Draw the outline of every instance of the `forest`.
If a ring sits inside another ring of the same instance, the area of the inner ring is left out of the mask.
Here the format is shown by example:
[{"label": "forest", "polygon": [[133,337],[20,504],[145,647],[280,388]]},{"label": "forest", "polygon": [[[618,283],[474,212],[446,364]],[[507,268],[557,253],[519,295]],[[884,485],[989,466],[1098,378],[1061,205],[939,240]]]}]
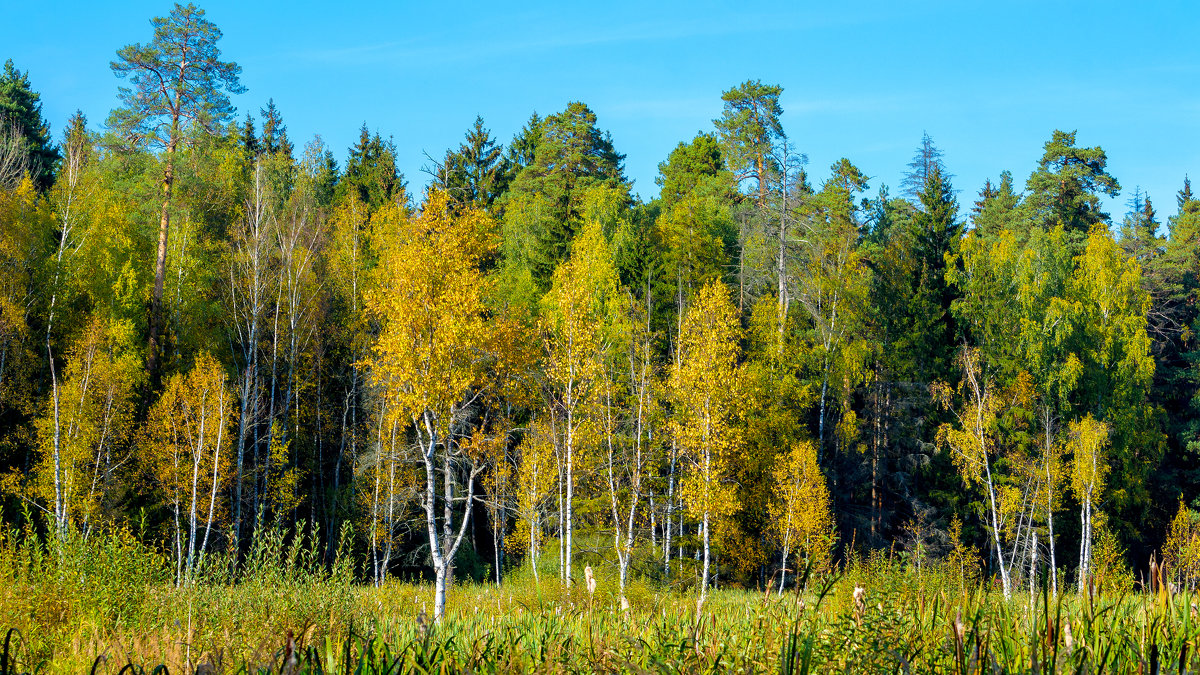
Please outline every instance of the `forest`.
[{"label": "forest", "polygon": [[[1054,595],[1093,586],[1130,592],[1158,569],[1177,590],[1200,581],[1200,277],[1200,198],[1181,175],[1178,193],[1152,203],[1132,176],[1111,176],[1103,148],[1079,142],[1075,131],[1047,129],[1044,153],[980,186],[960,186],[931,136],[920,138],[900,186],[883,185],[843,158],[811,180],[803,141],[781,125],[781,86],[750,78],[720,93],[721,115],[662,159],[652,200],[633,194],[618,147],[585,102],[534,114],[507,144],[478,117],[458,145],[428,159],[428,177],[400,175],[394,143],[366,125],[346,156],[317,137],[295,145],[269,92],[260,110],[235,110],[241,68],[220,51],[221,31],[194,5],[176,5],[141,42],[119,48],[111,64],[119,103],[106,120],[45,120],[31,65],[8,60],[0,76],[0,513],[1,547],[131,541],[160,557],[172,585],[186,588],[254,556],[271,537],[308,542],[315,567],[345,566],[359,583],[432,582],[431,618],[441,620],[454,583],[505,585],[511,576],[550,586],[593,586],[593,570],[619,590],[641,583],[706,597],[715,588],[786,592],[813,576],[880,555],[914,570],[950,565],[961,579],[1009,596],[1044,583]],[[1120,195],[1128,211],[1106,214],[1103,201]]]}]

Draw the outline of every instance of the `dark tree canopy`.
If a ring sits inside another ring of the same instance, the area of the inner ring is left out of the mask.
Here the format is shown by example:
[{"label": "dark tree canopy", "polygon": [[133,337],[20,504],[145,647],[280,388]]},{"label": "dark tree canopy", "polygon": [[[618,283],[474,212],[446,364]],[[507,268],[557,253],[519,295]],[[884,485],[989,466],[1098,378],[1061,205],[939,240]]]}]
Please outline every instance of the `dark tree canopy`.
[{"label": "dark tree canopy", "polygon": [[28,167],[35,184],[43,191],[53,183],[58,163],[61,157],[58,149],[53,143],[49,124],[42,117],[40,95],[32,89],[27,72],[23,72],[15,68],[10,58],[5,63],[0,78],[0,128],[5,133],[15,132],[21,139],[22,149],[28,160]]},{"label": "dark tree canopy", "polygon": [[659,174],[656,178],[656,183],[661,188],[660,197],[665,204],[672,204],[694,190],[705,180],[718,177],[723,174],[728,175],[725,160],[718,139],[712,133],[700,133],[690,143],[680,142],[664,162],[658,164]]},{"label": "dark tree canopy", "polygon": [[339,183],[339,189],[356,191],[361,201],[373,210],[395,199],[404,195],[405,185],[404,178],[397,167],[395,146],[392,140],[384,140],[377,132],[372,134],[365,123],[361,127],[359,141],[351,148],[343,176]]},{"label": "dark tree canopy", "polygon": [[972,218],[975,229],[979,235],[989,237],[997,234],[1006,227],[1011,227],[1021,198],[1014,190],[1014,184],[1011,172],[1002,171],[998,185],[993,185],[989,179],[979,193],[979,198],[972,207]]},{"label": "dark tree canopy", "polygon": [[1083,148],[1076,146],[1076,132],[1056,130],[1044,146],[1045,153],[1026,183],[1027,196],[1025,204],[1032,224],[1046,228],[1061,224],[1069,232],[1085,234],[1095,225],[1109,222],[1109,215],[1101,210],[1100,195],[1115,197],[1120,191],[1118,180],[1107,172],[1107,155],[1099,146]]},{"label": "dark tree canopy", "polygon": [[262,118],[262,132],[258,144],[262,151],[270,155],[280,155],[288,159],[293,157],[294,148],[287,135],[287,130],[281,114],[272,98],[268,100],[268,105],[259,111]]},{"label": "dark tree canopy", "polygon": [[458,203],[490,208],[507,188],[508,167],[503,147],[499,145],[485,126],[481,116],[477,116],[472,126],[466,133],[464,141],[457,150],[447,151],[445,159],[436,172],[435,183],[449,195],[450,199]]},{"label": "dark tree canopy", "polygon": [[777,85],[765,85],[759,80],[749,80],[723,93],[722,98],[724,103],[721,117],[713,121],[719,132],[729,167],[740,181],[751,179],[755,180],[758,204],[764,204],[769,186],[777,171],[774,155],[775,144],[786,137],[780,118],[783,111],[779,101],[783,88]]},{"label": "dark tree canopy", "polygon": [[[533,235],[537,240],[537,258],[546,261],[558,261],[565,257],[582,219],[585,202],[595,188],[607,188],[622,194],[624,201],[628,201],[628,185],[623,172],[624,156],[615,150],[610,134],[599,129],[595,113],[585,103],[573,101],[561,112],[547,117],[538,124],[533,118],[523,135],[536,140],[532,162],[520,170],[512,182],[509,192],[510,198],[521,197],[542,200],[548,205],[546,225],[538,227]],[[537,276],[544,281],[553,267],[543,267]],[[519,153],[527,151],[528,142],[523,140]]]}]

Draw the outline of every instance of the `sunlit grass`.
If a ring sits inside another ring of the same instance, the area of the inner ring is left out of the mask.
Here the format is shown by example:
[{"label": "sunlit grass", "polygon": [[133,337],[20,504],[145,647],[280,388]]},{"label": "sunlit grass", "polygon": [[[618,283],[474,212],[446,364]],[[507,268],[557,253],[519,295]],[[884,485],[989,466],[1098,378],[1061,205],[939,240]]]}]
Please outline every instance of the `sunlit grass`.
[{"label": "sunlit grass", "polygon": [[305,540],[266,535],[234,575],[226,558],[207,561],[203,581],[190,588],[175,588],[165,561],[129,536],[110,536],[48,549],[10,531],[0,546],[0,624],[11,629],[0,657],[0,673],[119,671],[150,672],[160,663],[173,672],[419,673],[424,672],[945,672],[1189,672],[1200,665],[1193,646],[1199,638],[1194,597],[1184,594],[1077,595],[1073,590],[1054,598],[1047,587],[1005,601],[999,593],[961,582],[951,570],[933,564],[919,572],[884,555],[856,561],[830,575],[812,576],[784,592],[717,589],[699,609],[694,595],[638,580],[627,589],[629,608],[625,611],[615,581],[601,567],[594,597],[580,584],[565,588],[548,568],[537,585],[528,571],[516,571],[505,585],[459,584],[451,589],[445,622],[431,626],[432,586],[395,581],[377,587],[353,581],[347,564],[327,567]]}]

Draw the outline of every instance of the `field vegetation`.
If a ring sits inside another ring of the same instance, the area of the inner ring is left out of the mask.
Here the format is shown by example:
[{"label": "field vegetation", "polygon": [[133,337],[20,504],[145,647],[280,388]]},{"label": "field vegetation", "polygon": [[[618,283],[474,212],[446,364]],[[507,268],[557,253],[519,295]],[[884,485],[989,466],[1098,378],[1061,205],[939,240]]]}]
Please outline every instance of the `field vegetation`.
[{"label": "field vegetation", "polygon": [[227,556],[212,556],[199,565],[193,585],[175,586],[170,558],[139,542],[135,532],[121,532],[45,546],[32,533],[7,530],[0,548],[0,619],[8,629],[0,658],[0,673],[73,672],[150,672],[163,665],[168,672],[235,673],[623,672],[638,673],[729,672],[994,673],[1189,672],[1200,665],[1194,646],[1200,634],[1195,593],[1177,585],[1165,567],[1137,591],[1127,568],[1105,569],[1085,592],[1052,594],[1048,578],[1007,599],[999,588],[978,579],[978,560],[950,557],[921,564],[879,551],[828,571],[799,570],[797,584],[785,590],[710,590],[702,604],[695,588],[665,586],[634,577],[620,594],[615,560],[594,559],[596,587],[537,581],[529,568],[515,571],[503,583],[467,582],[450,587],[445,620],[433,623],[434,585],[393,579],[379,585],[355,582],[364,569],[346,551],[328,566],[311,536],[264,532],[240,565]]},{"label": "field vegetation", "polygon": [[[961,202],[950,160],[925,133],[895,194],[847,157],[815,168],[783,124],[782,86],[749,78],[711,96],[712,124],[662,157],[654,195],[636,193],[614,139],[582,100],[531,115],[506,144],[476,116],[459,145],[429,158],[427,185],[399,173],[396,144],[366,124],[344,157],[317,137],[294,145],[275,99],[247,91],[217,27],[197,6],[176,4],[112,58],[114,108],[102,124],[76,112],[51,134],[29,66],[6,62],[0,76],[0,628],[8,629],[0,672],[441,672],[587,671],[670,672],[1188,672],[1196,666],[1196,584],[1200,571],[1200,201],[1184,174],[1177,194],[1148,196],[1134,183],[1123,215],[1103,210],[1123,191],[1102,147],[1068,129],[1050,129],[1024,180],[1006,169]],[[234,107],[257,95],[257,115]]]}]

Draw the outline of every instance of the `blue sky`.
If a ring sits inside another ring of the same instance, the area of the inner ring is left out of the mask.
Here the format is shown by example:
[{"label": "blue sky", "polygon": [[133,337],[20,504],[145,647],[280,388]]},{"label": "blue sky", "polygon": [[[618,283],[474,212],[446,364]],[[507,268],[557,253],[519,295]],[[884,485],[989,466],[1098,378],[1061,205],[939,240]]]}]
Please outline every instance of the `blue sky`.
[{"label": "blue sky", "polygon": [[[1174,195],[1188,171],[1200,179],[1200,54],[1195,7],[1183,2],[879,2],[837,3],[705,2],[671,3],[632,2],[486,3],[246,3],[214,0],[200,3],[223,32],[222,53],[242,66],[248,93],[234,100],[242,110],[257,109],[273,96],[298,147],[318,132],[342,163],[363,122],[395,140],[409,185],[426,184],[424,153],[437,157],[457,142],[478,113],[505,143],[533,111],[553,114],[574,98],[590,104],[626,159],[634,190],[647,199],[657,193],[656,168],[675,144],[707,129],[721,110],[720,92],[751,77],[783,86],[784,125],[795,146],[809,156],[811,174],[818,183],[832,162],[845,155],[870,176],[872,193],[882,181],[895,188],[925,130],[942,150],[965,208],[985,180],[1009,168],[1022,186],[1054,128],[1078,129],[1080,145],[1102,145],[1124,193],[1108,205],[1117,221],[1135,185],[1150,193],[1163,217],[1175,211]],[[57,135],[71,111],[80,107],[94,124],[101,124],[114,103],[118,83],[107,65],[121,45],[151,38],[150,17],[170,11],[168,2],[11,3],[0,26],[0,55],[29,72]]]}]

